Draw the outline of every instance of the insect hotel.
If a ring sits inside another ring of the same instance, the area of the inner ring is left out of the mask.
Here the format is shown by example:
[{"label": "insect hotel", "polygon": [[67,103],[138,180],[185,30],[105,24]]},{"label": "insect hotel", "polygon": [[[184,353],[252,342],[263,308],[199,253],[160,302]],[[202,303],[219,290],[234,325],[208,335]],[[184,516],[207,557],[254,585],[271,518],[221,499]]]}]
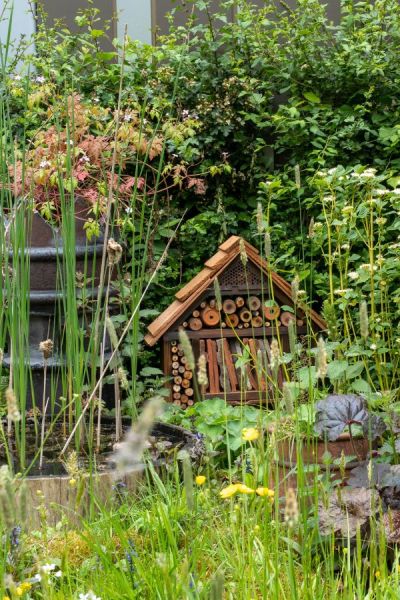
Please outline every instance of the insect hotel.
[{"label": "insect hotel", "polygon": [[184,328],[190,338],[196,359],[203,353],[206,358],[208,385],[202,388],[202,397],[223,397],[233,404],[245,402],[251,404],[268,403],[268,399],[272,397],[274,385],[282,385],[283,374],[280,368],[271,377],[271,340],[276,339],[282,352],[289,352],[289,327],[299,338],[311,330],[315,332],[326,328],[323,319],[313,310],[304,311],[293,303],[291,285],[271,270],[256,248],[237,236],[232,236],[219,246],[218,252],[207,261],[204,267],[195,277],[176,293],[174,302],[149,325],[145,341],[150,346],[154,346],[161,338],[163,346],[163,369],[170,382],[171,390],[170,401],[184,408],[193,404],[195,400],[195,387],[193,383],[193,373],[187,366],[187,361],[179,341],[179,329]]}]

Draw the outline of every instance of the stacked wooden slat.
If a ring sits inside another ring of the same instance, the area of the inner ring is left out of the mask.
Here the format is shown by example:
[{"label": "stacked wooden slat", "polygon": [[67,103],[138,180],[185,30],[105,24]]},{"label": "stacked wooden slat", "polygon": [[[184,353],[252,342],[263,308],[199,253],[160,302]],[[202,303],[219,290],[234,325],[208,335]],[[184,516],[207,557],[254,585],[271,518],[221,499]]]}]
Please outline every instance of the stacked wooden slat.
[{"label": "stacked wooden slat", "polygon": [[[223,338],[224,339],[208,339],[200,341],[200,353],[204,353],[207,358],[207,362],[209,386],[207,391],[210,395],[224,392],[228,394],[236,392],[266,391],[273,381],[270,365],[270,347],[268,341],[263,339],[244,338],[240,340]],[[282,374],[278,369],[278,385],[282,384]]]},{"label": "stacked wooden slat", "polygon": [[278,303],[273,302],[263,303],[260,295],[252,295],[245,297],[246,296],[225,297],[222,302],[222,310],[218,310],[217,304],[215,298],[211,298],[202,302],[182,324],[184,328],[187,328],[192,331],[199,331],[203,329],[208,329],[223,328],[227,327],[236,329],[257,329],[262,327],[279,326],[287,327],[291,320],[296,320],[297,325],[301,326],[304,324],[302,319],[296,317],[294,313],[287,310],[283,310]]},{"label": "stacked wooden slat", "polygon": [[172,399],[174,404],[185,409],[189,406],[193,405],[194,401],[193,378],[193,373],[187,366],[187,360],[180,344],[176,341],[172,341],[170,345],[171,355],[172,392]]}]

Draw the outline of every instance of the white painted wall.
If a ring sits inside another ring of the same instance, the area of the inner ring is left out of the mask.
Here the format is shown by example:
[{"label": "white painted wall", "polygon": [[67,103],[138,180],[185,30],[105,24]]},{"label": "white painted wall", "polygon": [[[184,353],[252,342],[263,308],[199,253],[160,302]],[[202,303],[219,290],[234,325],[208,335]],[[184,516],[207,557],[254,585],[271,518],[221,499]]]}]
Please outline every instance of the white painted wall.
[{"label": "white painted wall", "polygon": [[132,38],[148,44],[152,44],[152,35],[151,33],[152,23],[151,0],[117,0],[118,28],[118,38],[122,39],[124,35],[125,27],[128,24],[128,35]]},{"label": "white painted wall", "polygon": [[23,33],[28,37],[34,32],[35,28],[34,18],[30,10],[30,5],[28,0],[0,0],[0,14],[2,18],[0,22],[0,43],[4,45],[7,39],[9,23],[12,4],[13,6],[12,25],[11,38],[13,40],[18,40]]}]

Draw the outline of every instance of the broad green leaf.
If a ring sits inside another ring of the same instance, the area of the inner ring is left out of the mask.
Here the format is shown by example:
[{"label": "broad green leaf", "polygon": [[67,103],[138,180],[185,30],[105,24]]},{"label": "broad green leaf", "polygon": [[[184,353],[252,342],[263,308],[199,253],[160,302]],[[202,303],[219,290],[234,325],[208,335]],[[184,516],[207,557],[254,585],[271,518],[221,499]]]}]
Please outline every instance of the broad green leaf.
[{"label": "broad green leaf", "polygon": [[146,366],[148,367],[144,367],[140,372],[140,375],[144,377],[165,375],[161,369],[154,367]]},{"label": "broad green leaf", "polygon": [[303,95],[305,99],[314,104],[320,104],[321,102],[321,98],[312,92],[304,92]]},{"label": "broad green leaf", "polygon": [[348,366],[346,370],[346,378],[348,379],[352,379],[360,376],[362,372],[364,369],[364,364],[363,362],[359,362]]},{"label": "broad green leaf", "polygon": [[371,392],[371,388],[369,384],[369,383],[364,380],[360,379],[356,379],[358,380],[353,381],[351,385],[351,391],[357,392],[360,393],[368,394]]},{"label": "broad green leaf", "polygon": [[336,360],[331,362],[328,366],[328,377],[332,380],[330,381],[335,381],[343,377],[348,367],[348,362],[344,360]]}]

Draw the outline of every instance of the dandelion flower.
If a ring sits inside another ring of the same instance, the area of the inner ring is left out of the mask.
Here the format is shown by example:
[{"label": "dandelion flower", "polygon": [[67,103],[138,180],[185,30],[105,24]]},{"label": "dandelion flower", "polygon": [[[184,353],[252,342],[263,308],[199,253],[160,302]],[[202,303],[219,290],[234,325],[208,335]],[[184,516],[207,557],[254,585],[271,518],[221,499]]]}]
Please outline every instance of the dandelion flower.
[{"label": "dandelion flower", "polygon": [[260,433],[258,429],[254,428],[246,428],[242,429],[242,439],[245,441],[253,441],[257,440],[260,436]]},{"label": "dandelion flower", "polygon": [[239,491],[238,488],[238,484],[231,484],[221,490],[219,494],[221,498],[226,499],[233,497]]},{"label": "dandelion flower", "polygon": [[206,481],[206,477],[203,475],[197,475],[195,479],[195,483],[200,486],[204,485],[204,484]]},{"label": "dandelion flower", "polygon": [[249,487],[242,483],[238,483],[240,484],[237,484],[237,491],[240,493],[249,495],[250,494],[254,494],[255,492],[255,490]]},{"label": "dandelion flower", "polygon": [[272,501],[273,499],[275,494],[274,490],[270,489],[267,487],[258,487],[255,491],[257,495],[258,495],[261,497],[266,497],[271,499]]}]

